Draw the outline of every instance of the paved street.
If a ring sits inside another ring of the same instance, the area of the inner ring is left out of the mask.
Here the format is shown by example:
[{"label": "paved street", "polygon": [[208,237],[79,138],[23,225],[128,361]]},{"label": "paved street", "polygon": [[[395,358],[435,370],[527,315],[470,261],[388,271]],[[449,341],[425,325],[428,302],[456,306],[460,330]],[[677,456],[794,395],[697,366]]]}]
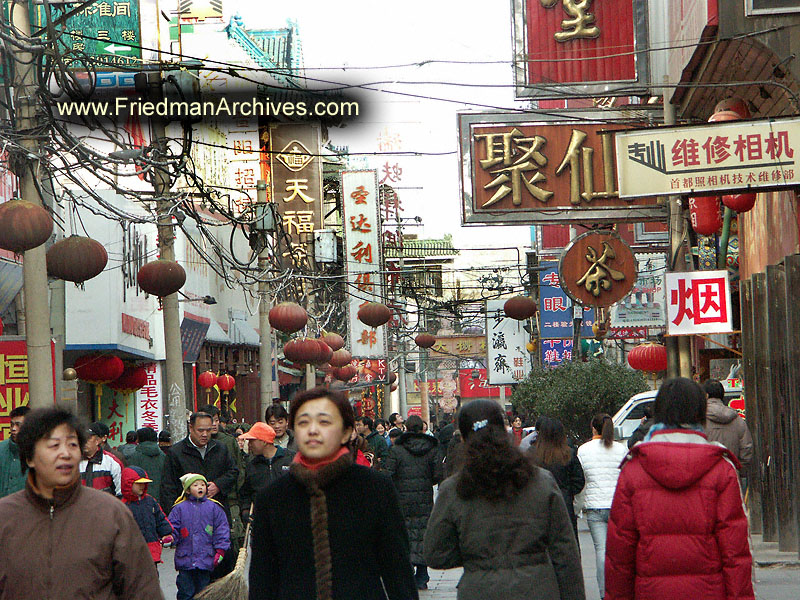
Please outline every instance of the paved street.
[{"label": "paved street", "polygon": [[[797,600],[800,587],[800,566],[790,567],[769,567],[756,569],[756,593],[758,600]],[[461,568],[447,571],[430,571],[431,579],[428,590],[420,593],[420,600],[456,600],[456,585],[461,575]],[[595,559],[592,541],[584,519],[579,520],[579,532],[581,547],[584,578],[587,592],[586,600],[600,600],[595,575]],[[176,598],[175,573],[173,566],[173,550],[167,549],[164,555],[165,563],[161,565],[160,571],[162,586],[167,600]],[[757,558],[766,553],[758,546]]]}]

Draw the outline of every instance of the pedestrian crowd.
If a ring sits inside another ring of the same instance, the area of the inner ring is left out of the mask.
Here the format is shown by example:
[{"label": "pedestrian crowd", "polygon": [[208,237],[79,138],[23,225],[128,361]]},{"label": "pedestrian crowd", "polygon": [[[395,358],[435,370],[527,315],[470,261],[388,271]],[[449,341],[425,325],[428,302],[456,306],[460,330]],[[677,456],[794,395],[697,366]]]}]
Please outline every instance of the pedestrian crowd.
[{"label": "pedestrian crowd", "polygon": [[478,399],[465,404],[433,433],[419,416],[391,415],[388,421],[355,415],[345,394],[321,387],[296,394],[288,409],[277,403],[268,408],[261,423],[226,425],[218,407],[205,405],[188,417],[188,436],[172,444],[169,434],[145,427],[127,435],[124,445],[110,449],[108,428],[100,421],[84,427],[66,410],[15,408],[10,415],[10,436],[0,447],[0,598],[162,598],[157,572],[164,546],[173,546],[178,600],[188,600],[232,571],[251,523],[249,590],[250,600],[412,600],[429,585],[428,569],[464,568],[457,592],[459,599],[585,599],[577,531],[577,514],[584,511],[595,550],[597,587],[603,599],[754,598],[748,524],[743,508],[739,473],[752,457],[752,441],[742,418],[731,418],[720,383],[675,378],[662,384],[653,407],[627,446],[615,441],[611,415],[597,414],[586,427],[592,438],[576,448],[559,420],[541,415],[529,434],[520,415],[509,420],[496,402]]}]

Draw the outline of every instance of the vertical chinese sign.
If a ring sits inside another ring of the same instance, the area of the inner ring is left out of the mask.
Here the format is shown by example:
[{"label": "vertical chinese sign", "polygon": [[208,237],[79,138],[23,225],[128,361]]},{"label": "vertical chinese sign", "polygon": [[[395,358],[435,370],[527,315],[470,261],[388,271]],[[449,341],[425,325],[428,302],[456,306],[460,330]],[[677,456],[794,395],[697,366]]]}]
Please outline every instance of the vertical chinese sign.
[{"label": "vertical chinese sign", "polygon": [[[540,337],[543,339],[572,338],[573,334],[573,318],[572,301],[562,289],[557,264],[539,271],[539,289],[540,293],[539,318]],[[583,320],[581,332],[581,337],[593,337],[592,326],[595,320],[595,310],[593,308],[583,310]]]},{"label": "vertical chinese sign", "polygon": [[730,301],[730,286],[727,271],[706,271],[666,273],[667,329],[668,335],[682,335],[728,333],[732,333],[732,309]]},{"label": "vertical chinese sign", "polygon": [[529,355],[526,348],[529,336],[523,327],[523,322],[505,316],[503,307],[506,299],[486,300],[487,364],[488,380],[490,385],[497,385],[518,383],[528,376],[531,366]]},{"label": "vertical chinese sign", "polygon": [[649,82],[649,60],[646,52],[637,51],[647,46],[648,19],[646,2],[625,0],[513,0],[516,97],[563,98],[572,94],[587,94],[601,96],[622,95],[630,95],[635,87],[640,89]]},{"label": "vertical chinese sign", "polygon": [[127,394],[123,392],[114,390],[106,386],[101,386],[102,391],[100,411],[101,421],[109,427],[108,441],[113,446],[125,443],[125,437],[128,431],[136,430],[136,422],[135,415],[136,409],[135,394]]},{"label": "vertical chinese sign", "polygon": [[[26,340],[22,339],[1,339],[0,344],[0,441],[6,438],[10,430],[10,423],[9,414],[14,408],[28,404],[29,398],[28,361]],[[51,359],[53,366],[53,390],[55,402],[55,345],[51,340]]]},{"label": "vertical chinese sign", "polygon": [[281,260],[288,266],[292,264],[298,267],[308,269],[313,261],[313,233],[322,225],[322,175],[319,157],[320,137],[319,127],[311,124],[276,124],[270,128],[271,155],[272,195],[282,222],[282,228],[289,240],[288,247],[281,246]]},{"label": "vertical chinese sign", "polygon": [[341,175],[341,185],[344,209],[343,217],[344,229],[345,259],[349,300],[348,318],[351,353],[355,358],[385,358],[387,352],[385,327],[372,328],[358,320],[357,313],[360,307],[367,302],[383,302],[381,231],[379,214],[377,174],[374,170],[344,171]]},{"label": "vertical chinese sign", "polygon": [[534,122],[529,115],[505,113],[459,114],[463,205],[462,222],[466,225],[483,223],[502,224],[524,223],[529,224],[584,222],[613,222],[663,220],[667,215],[655,198],[620,198],[616,181],[613,131],[623,127],[622,123],[605,122],[557,123],[540,114]]},{"label": "vertical chinese sign", "polygon": [[136,392],[135,396],[136,412],[136,424],[137,428],[150,427],[157,431],[161,431],[163,419],[163,405],[161,367],[160,363],[155,362],[145,366],[147,374],[147,381],[145,386]]},{"label": "vertical chinese sign", "polygon": [[261,171],[261,151],[259,138],[258,121],[255,117],[251,118],[235,118],[228,124],[226,145],[232,148],[228,164],[228,173],[229,179],[227,186],[239,192],[232,192],[232,199],[239,209],[243,210],[248,203],[255,202],[257,181],[260,177]]}]

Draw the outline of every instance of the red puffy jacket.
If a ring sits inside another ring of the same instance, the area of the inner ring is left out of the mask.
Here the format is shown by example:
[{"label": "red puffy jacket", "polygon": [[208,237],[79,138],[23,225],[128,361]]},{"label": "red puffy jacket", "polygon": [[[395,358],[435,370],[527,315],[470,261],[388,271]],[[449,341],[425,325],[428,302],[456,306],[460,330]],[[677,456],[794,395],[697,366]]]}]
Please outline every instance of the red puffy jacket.
[{"label": "red puffy jacket", "polygon": [[605,600],[671,600],[676,599],[731,600],[754,599],[752,580],[752,558],[749,543],[748,523],[745,514],[733,455],[723,447],[709,442],[702,433],[686,430],[663,430],[653,434],[652,441],[636,444],[623,463],[611,510],[606,543]]}]

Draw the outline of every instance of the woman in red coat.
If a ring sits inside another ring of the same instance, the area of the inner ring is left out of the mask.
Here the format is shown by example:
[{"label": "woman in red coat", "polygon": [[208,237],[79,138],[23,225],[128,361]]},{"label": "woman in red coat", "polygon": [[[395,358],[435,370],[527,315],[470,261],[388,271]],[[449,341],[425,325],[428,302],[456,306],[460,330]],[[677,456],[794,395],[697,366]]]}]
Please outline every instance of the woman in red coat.
[{"label": "woman in red coat", "polygon": [[709,442],[703,433],[706,405],[705,394],[698,384],[686,378],[675,378],[664,383],[656,396],[654,424],[644,441],[634,446],[623,464],[611,509],[606,546],[605,581],[605,600],[670,600],[680,598],[702,598],[706,600],[739,600],[754,599],[752,580],[752,558],[749,544],[748,523],[744,512],[736,468],[737,459],[722,446]]}]

